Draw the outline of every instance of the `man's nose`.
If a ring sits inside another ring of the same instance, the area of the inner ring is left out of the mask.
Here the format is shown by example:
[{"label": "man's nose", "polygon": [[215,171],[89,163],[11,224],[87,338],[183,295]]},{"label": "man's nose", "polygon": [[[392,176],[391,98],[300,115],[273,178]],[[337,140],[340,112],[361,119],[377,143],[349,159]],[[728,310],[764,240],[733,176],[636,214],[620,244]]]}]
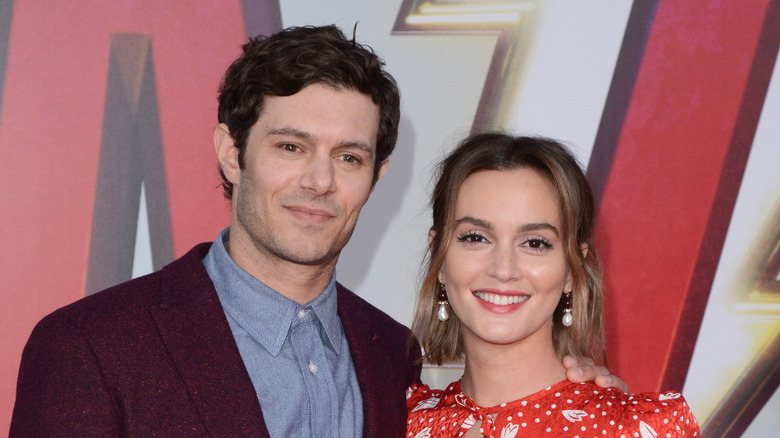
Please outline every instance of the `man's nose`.
[{"label": "man's nose", "polygon": [[328,157],[313,155],[306,165],[300,180],[301,187],[318,195],[321,195],[329,192],[335,190],[335,175],[332,160]]}]

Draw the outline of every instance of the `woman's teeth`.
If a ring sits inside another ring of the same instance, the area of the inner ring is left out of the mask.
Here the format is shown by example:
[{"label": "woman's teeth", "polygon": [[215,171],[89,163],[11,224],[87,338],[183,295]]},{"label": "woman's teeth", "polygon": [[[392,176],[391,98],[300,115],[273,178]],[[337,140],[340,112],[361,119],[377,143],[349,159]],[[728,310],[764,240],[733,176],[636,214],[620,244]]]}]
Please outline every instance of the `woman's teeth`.
[{"label": "woman's teeth", "polygon": [[497,305],[507,305],[519,303],[527,300],[530,297],[527,295],[518,295],[512,296],[481,292],[475,292],[475,295],[479,298],[490,303]]}]

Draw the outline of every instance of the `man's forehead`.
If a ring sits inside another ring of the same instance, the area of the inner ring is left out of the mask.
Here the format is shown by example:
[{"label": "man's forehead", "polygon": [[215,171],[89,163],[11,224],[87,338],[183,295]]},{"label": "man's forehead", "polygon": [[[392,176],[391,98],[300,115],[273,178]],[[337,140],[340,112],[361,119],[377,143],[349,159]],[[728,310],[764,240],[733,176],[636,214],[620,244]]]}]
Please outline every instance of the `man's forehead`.
[{"label": "man's forehead", "polygon": [[366,144],[370,149],[375,150],[381,116],[379,106],[366,94],[350,89],[338,88],[317,84],[311,84],[292,95],[284,96],[269,95],[265,97],[256,122],[250,130],[254,133],[265,135],[285,135],[314,140],[319,133],[338,132],[348,137],[345,141]]}]

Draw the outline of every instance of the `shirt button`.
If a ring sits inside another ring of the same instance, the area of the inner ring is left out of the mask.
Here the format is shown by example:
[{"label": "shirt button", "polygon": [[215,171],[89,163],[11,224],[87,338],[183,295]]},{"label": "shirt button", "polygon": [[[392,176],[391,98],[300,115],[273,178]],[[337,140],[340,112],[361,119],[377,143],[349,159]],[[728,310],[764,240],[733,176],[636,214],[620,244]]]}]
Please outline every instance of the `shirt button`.
[{"label": "shirt button", "polygon": [[297,316],[300,318],[304,318],[306,314],[306,311],[304,309],[300,309],[297,313]]},{"label": "shirt button", "polygon": [[318,369],[318,368],[315,364],[310,362],[309,365],[309,369],[312,373],[316,373]]}]

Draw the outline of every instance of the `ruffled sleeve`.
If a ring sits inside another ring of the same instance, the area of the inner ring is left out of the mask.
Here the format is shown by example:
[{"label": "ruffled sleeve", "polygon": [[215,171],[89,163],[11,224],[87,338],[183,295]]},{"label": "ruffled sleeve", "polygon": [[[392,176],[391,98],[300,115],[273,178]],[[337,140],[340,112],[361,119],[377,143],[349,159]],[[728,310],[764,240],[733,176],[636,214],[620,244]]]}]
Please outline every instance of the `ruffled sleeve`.
[{"label": "ruffled sleeve", "polygon": [[636,423],[641,437],[672,436],[690,436],[695,437],[699,436],[699,426],[684,397],[678,392],[671,391],[660,393],[642,393],[634,394],[626,400],[628,404],[625,414],[632,416],[628,420]]},{"label": "ruffled sleeve", "polygon": [[438,390],[432,390],[428,385],[422,384],[414,384],[407,389],[406,399],[407,397],[407,408],[410,413],[424,409],[432,408],[438,405],[441,398],[442,391]]}]

